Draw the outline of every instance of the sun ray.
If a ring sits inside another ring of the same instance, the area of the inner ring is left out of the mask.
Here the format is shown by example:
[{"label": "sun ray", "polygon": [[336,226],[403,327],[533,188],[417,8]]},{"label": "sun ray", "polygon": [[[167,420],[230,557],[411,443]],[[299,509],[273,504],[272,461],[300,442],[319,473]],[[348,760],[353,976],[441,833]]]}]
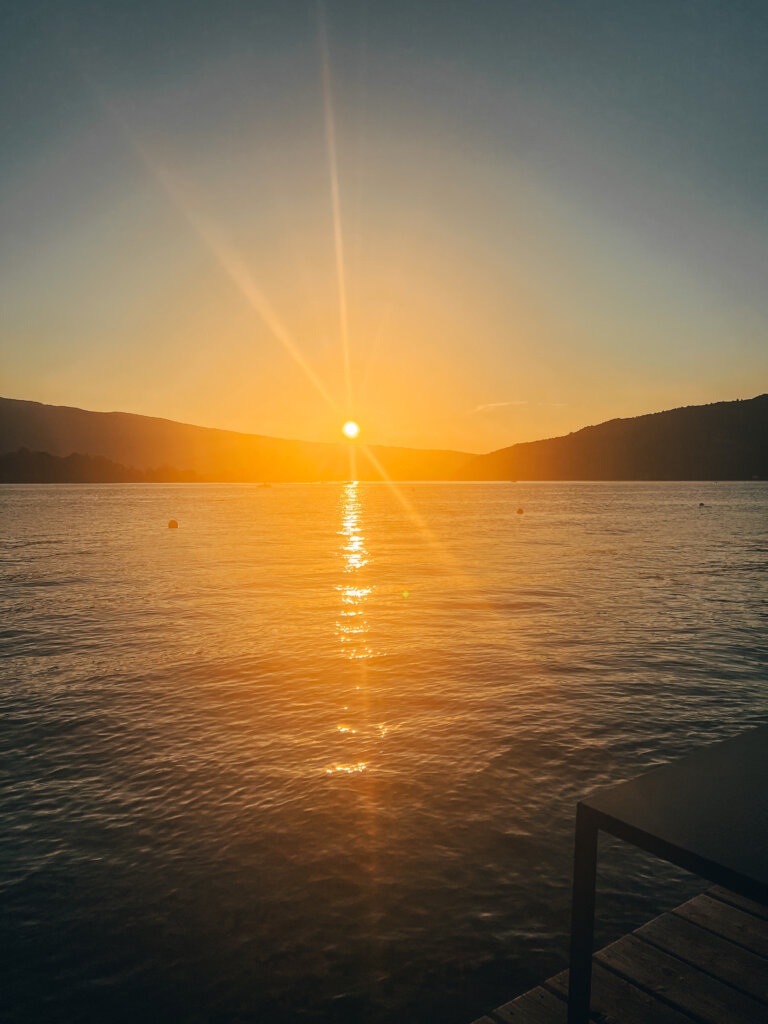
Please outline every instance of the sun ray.
[{"label": "sun ray", "polygon": [[411,520],[423,534],[428,543],[450,562],[452,558],[427,525],[426,521],[422,518],[373,453],[369,446],[361,444],[357,445],[363,452],[381,478],[404,509]]},{"label": "sun ray", "polygon": [[125,110],[101,88],[94,74],[78,59],[69,54],[73,68],[87,85],[112,126],[120,133],[154,181],[158,184],[177,212],[194,232],[212,257],[274,337],[283,347],[335,413],[339,412],[339,406],[307,360],[300,348],[278,316],[265,294],[255,283],[244,259],[228,241],[220,228],[210,217],[206,217],[192,200],[189,187],[185,188],[179,176],[152,151],[149,144],[135,128]]},{"label": "sun ray", "polygon": [[352,387],[349,342],[347,289],[340,198],[334,107],[333,103],[329,48],[325,5],[321,0],[318,4],[318,30],[321,60],[324,118],[330,182],[335,257],[336,263],[340,329],[347,407],[351,409],[352,399]]},{"label": "sun ray", "polygon": [[[509,619],[492,604],[482,592],[477,582],[453,554],[434,533],[403,492],[392,479],[368,446],[361,444],[356,445],[365,455],[413,523],[420,531],[431,548],[439,556],[443,563],[456,573],[466,591],[472,598],[476,605],[501,625],[509,627]],[[538,668],[538,662],[532,658],[526,658],[528,668]]]},{"label": "sun ray", "polygon": [[331,408],[338,413],[338,405],[307,360],[296,342],[280,319],[263,291],[256,285],[243,258],[227,240],[219,226],[197,208],[178,176],[173,174],[169,167],[151,154],[146,144],[132,136],[132,141],[143,162],[187,223],[193,230],[220,268],[227,276],[273,336],[284,348],[305,374]]}]

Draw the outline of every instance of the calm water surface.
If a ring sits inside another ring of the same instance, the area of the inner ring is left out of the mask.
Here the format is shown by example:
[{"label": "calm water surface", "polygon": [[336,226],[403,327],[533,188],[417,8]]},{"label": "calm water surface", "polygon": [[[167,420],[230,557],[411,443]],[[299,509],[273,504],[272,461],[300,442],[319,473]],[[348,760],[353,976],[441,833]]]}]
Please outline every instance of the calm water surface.
[{"label": "calm water surface", "polygon": [[[385,485],[2,486],[0,754],[0,1019],[11,1022],[416,1022],[464,1023],[564,965],[567,945],[572,821],[575,801],[590,790],[767,720],[765,574],[768,563],[768,484],[517,484],[404,484],[399,498]],[[598,939],[607,940],[695,891],[702,883],[631,851],[609,844],[601,851]]]}]

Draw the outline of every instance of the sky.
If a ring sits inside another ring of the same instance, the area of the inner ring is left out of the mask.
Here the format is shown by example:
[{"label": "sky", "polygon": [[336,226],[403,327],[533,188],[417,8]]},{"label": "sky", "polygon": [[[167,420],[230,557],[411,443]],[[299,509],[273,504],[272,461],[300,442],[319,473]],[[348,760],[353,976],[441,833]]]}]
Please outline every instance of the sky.
[{"label": "sky", "polygon": [[0,15],[0,394],[97,410],[121,410],[275,436],[335,441],[345,419],[357,419],[366,442],[480,451],[569,432],[587,424],[686,405],[750,397],[768,390],[768,5],[761,0],[469,0],[461,1],[174,0],[10,0]]}]

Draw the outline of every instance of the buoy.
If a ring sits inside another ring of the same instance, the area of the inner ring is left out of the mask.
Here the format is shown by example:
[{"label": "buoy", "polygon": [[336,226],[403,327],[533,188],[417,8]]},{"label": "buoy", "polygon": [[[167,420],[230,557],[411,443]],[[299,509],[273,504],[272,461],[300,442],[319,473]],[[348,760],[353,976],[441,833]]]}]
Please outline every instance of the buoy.
[{"label": "buoy", "polygon": [[178,529],[178,523],[175,519],[171,519],[168,523],[168,528],[173,529]]},{"label": "buoy", "polygon": [[517,514],[523,514],[523,511],[525,511],[521,508],[519,508],[515,511],[517,511]]}]

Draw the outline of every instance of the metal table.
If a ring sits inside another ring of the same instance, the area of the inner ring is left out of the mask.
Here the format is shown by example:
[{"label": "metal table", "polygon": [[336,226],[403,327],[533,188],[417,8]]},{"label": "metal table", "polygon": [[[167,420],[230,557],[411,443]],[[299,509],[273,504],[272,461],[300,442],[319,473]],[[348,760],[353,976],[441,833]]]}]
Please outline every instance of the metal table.
[{"label": "metal table", "polygon": [[589,1018],[598,830],[602,830],[749,899],[768,904],[768,727],[762,727],[702,749],[674,763],[656,768],[633,780],[597,791],[577,804],[567,1024],[586,1024]]}]

